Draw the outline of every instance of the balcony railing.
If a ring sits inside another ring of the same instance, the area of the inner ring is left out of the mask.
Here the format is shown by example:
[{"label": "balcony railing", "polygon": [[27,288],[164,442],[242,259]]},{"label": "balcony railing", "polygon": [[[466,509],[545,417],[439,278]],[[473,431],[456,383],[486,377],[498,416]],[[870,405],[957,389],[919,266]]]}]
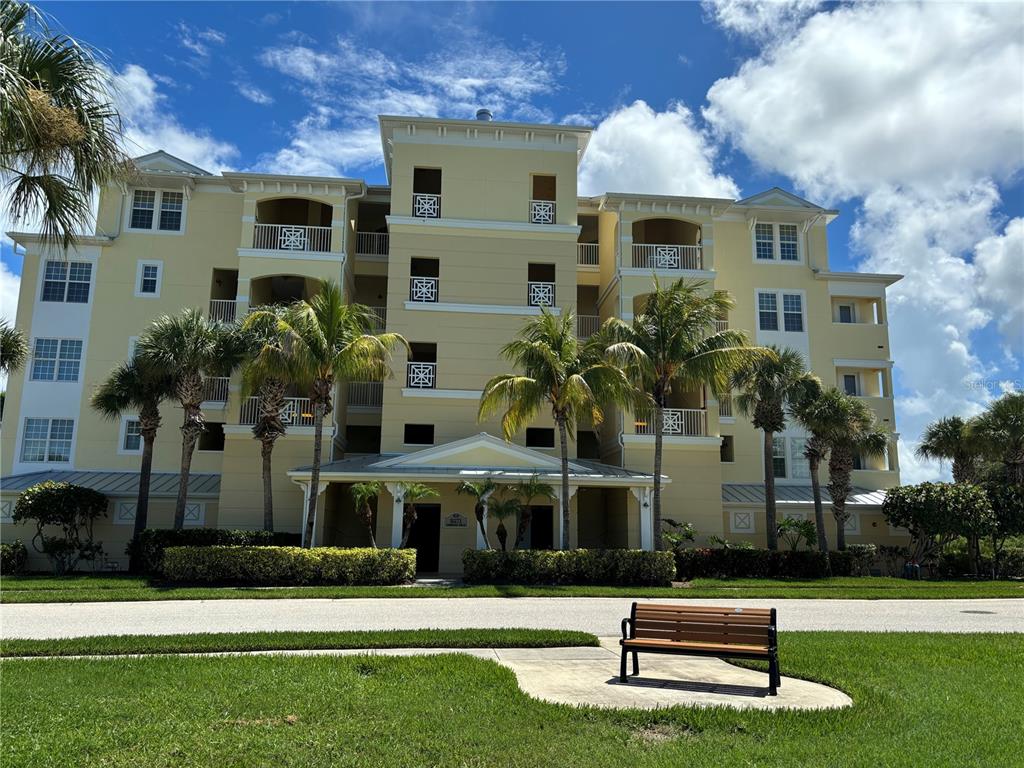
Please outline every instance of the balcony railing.
[{"label": "balcony railing", "polygon": [[417,302],[437,302],[439,290],[439,279],[434,277],[412,277],[410,280],[410,301]]},{"label": "balcony railing", "polygon": [[237,302],[234,300],[210,299],[208,316],[211,321],[229,323],[234,321],[236,317],[237,306]]},{"label": "balcony railing", "polygon": [[577,243],[577,261],[578,265],[587,266],[597,266],[599,263],[599,244],[595,243]]},{"label": "balcony railing", "polygon": [[387,256],[389,252],[389,233],[385,232],[381,233],[356,232],[356,255],[367,256]]},{"label": "balcony railing", "polygon": [[229,387],[230,379],[227,377],[210,377],[205,380],[203,402],[226,403],[229,395]]},{"label": "balcony railing", "polygon": [[436,387],[436,363],[407,362],[407,387],[421,389],[432,389]]},{"label": "balcony railing", "polygon": [[733,408],[732,397],[729,395],[723,395],[718,398],[719,406],[719,413],[720,417],[733,417]]},{"label": "balcony railing", "polygon": [[593,315],[577,315],[577,337],[583,341],[593,335],[598,329],[600,325],[600,317]]},{"label": "balcony railing", "polygon": [[374,332],[380,332],[386,329],[386,318],[387,308],[384,306],[368,306],[367,309],[369,309],[376,319],[374,327]]},{"label": "balcony railing", "polygon": [[[707,432],[706,410],[702,409],[663,409],[663,435],[670,436],[705,436]],[[635,421],[635,433],[639,435],[655,435],[654,413],[639,414]]]},{"label": "balcony railing", "polygon": [[532,281],[528,283],[528,305],[538,307],[550,307],[554,305],[555,301],[555,283],[551,282],[534,282]]},{"label": "balcony railing", "polygon": [[555,202],[544,200],[530,200],[530,222],[536,224],[555,224]]},{"label": "balcony railing", "polygon": [[441,204],[441,196],[438,194],[414,193],[413,198],[413,216],[423,218],[440,218]]},{"label": "balcony railing", "polygon": [[380,408],[382,405],[383,389],[383,382],[377,381],[369,381],[367,382],[350,382],[348,385],[348,406],[353,407],[357,407]]},{"label": "balcony railing", "polygon": [[280,250],[296,252],[331,252],[331,227],[279,224],[267,224],[255,223],[253,249]]},{"label": "balcony railing", "polygon": [[636,268],[671,270],[697,270],[702,269],[702,248],[698,245],[640,244],[632,244],[632,266]]},{"label": "balcony railing", "polygon": [[[314,412],[309,398],[285,398],[285,404],[280,413],[281,420],[287,426],[314,426]],[[260,415],[259,397],[249,397],[242,405],[239,423],[243,425],[255,425]]]},{"label": "balcony railing", "polygon": [[719,319],[714,321],[714,328],[716,332],[722,332],[729,329],[729,324],[727,319]]}]

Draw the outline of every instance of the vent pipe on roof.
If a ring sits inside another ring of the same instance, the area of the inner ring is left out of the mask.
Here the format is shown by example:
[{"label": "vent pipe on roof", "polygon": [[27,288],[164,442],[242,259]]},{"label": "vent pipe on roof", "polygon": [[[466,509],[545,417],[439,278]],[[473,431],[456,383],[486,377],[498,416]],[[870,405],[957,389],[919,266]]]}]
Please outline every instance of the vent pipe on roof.
[{"label": "vent pipe on roof", "polygon": [[477,109],[476,115],[476,119],[482,121],[490,121],[493,119],[493,115],[490,110],[485,108]]}]

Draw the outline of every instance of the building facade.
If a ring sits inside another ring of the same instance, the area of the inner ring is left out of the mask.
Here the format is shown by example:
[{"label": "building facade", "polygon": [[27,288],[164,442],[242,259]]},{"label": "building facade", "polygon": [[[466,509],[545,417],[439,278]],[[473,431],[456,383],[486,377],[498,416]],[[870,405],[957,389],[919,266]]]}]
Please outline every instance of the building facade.
[{"label": "building facade", "polygon": [[[412,352],[396,352],[391,379],[339,384],[325,440],[328,451],[319,488],[309,488],[313,420],[306,392],[292,391],[284,416],[289,429],[274,449],[276,528],[299,531],[309,493],[318,495],[315,544],[361,545],[369,541],[349,499],[348,484],[373,478],[385,483],[375,522],[378,545],[395,545],[401,538],[401,483],[416,480],[433,485],[442,495],[423,509],[412,535],[424,571],[458,572],[463,549],[484,545],[474,523],[472,498],[454,493],[460,480],[491,477],[502,486],[537,473],[558,486],[558,457],[552,420],[544,416],[511,443],[501,440],[498,419],[477,422],[480,391],[490,376],[509,370],[497,351],[541,308],[577,314],[578,335],[585,338],[610,316],[630,321],[654,283],[684,277],[730,292],[737,306],[721,325],[746,330],[752,342],[798,348],[818,376],[867,402],[896,439],[885,289],[900,276],[834,272],[829,269],[826,227],[837,214],[776,188],[742,200],[618,193],[580,197],[576,172],[591,134],[585,127],[383,116],[379,124],[389,186],[372,186],[359,179],[207,172],[162,152],[138,158],[135,182],[101,191],[96,231],[68,253],[46,251],[32,234],[11,233],[26,251],[16,325],[30,338],[30,361],[10,378],[2,429],[3,537],[31,537],[8,520],[17,493],[43,478],[66,478],[101,489],[112,499],[108,518],[95,529],[114,568],[131,533],[141,443],[136,419],[106,422],[88,406],[91,390],[133,352],[135,340],[157,316],[194,306],[227,323],[243,316],[251,307],[312,297],[326,279],[339,282],[350,299],[373,308],[381,328],[404,335]],[[701,540],[711,536],[764,542],[761,435],[725,400],[694,390],[676,393],[666,414],[664,516],[694,523]],[[572,443],[570,544],[590,547],[653,547],[650,508],[654,438],[645,415],[610,410],[598,429],[582,424]],[[258,409],[235,376],[209,380],[204,412],[209,427],[197,447],[186,525],[259,528],[263,517],[259,445],[250,431]],[[895,443],[885,458],[856,465],[848,542],[896,542],[880,514],[881,491],[900,482]],[[813,516],[802,432],[792,425],[776,439],[775,471],[781,515]],[[156,442],[151,527],[170,527],[180,450],[181,409],[168,403]],[[523,546],[559,547],[561,524],[557,501],[537,503]]]}]

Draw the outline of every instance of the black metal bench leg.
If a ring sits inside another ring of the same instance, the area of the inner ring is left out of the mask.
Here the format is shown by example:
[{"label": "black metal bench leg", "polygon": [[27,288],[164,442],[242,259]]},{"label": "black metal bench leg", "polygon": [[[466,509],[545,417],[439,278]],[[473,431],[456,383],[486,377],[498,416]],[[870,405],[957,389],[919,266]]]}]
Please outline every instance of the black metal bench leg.
[{"label": "black metal bench leg", "polygon": [[769,659],[769,668],[768,672],[769,676],[769,695],[773,696],[777,695],[777,689],[779,677],[777,657],[773,655]]},{"label": "black metal bench leg", "polygon": [[633,676],[639,676],[638,652],[634,651],[632,652],[633,672]]},{"label": "black metal bench leg", "polygon": [[627,655],[628,651],[623,647],[621,654],[620,669],[620,677],[619,675],[620,682],[625,683],[627,680],[627,675],[626,671],[627,667]]}]

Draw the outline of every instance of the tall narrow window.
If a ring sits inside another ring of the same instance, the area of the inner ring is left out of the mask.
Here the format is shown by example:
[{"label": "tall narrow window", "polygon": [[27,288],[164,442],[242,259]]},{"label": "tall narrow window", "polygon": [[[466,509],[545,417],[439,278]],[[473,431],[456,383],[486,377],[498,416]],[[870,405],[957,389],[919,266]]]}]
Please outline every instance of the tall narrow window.
[{"label": "tall narrow window", "polygon": [[760,260],[774,260],[774,240],[773,225],[760,223],[755,226],[755,239],[756,257]]},{"label": "tall narrow window", "polygon": [[137,452],[141,450],[142,444],[142,440],[140,423],[138,419],[129,419],[125,421],[124,435],[122,442],[122,450],[126,452]]},{"label": "tall narrow window", "polygon": [[854,315],[854,309],[853,305],[845,305],[839,305],[838,309],[839,321],[840,323],[849,324],[855,322]]},{"label": "tall narrow window", "polygon": [[161,266],[159,263],[147,262],[139,262],[137,274],[137,286],[136,295],[154,297],[159,296]]},{"label": "tall narrow window", "polygon": [[777,306],[777,296],[773,293],[758,293],[759,330],[778,331],[779,329]]},{"label": "tall narrow window", "polygon": [[786,224],[779,224],[779,239],[780,259],[783,261],[799,261],[798,248],[798,231],[796,225]]},{"label": "tall narrow window", "polygon": [[802,297],[798,294],[783,294],[783,302],[784,330],[788,332],[803,332]]},{"label": "tall narrow window", "polygon": [[183,193],[163,191],[161,197],[160,210],[159,229],[165,231],[180,231],[181,227],[183,206]]},{"label": "tall narrow window", "polygon": [[810,479],[809,460],[805,457],[805,452],[808,440],[805,438],[790,438],[791,473],[792,479]]},{"label": "tall narrow window", "polygon": [[772,462],[773,468],[773,474],[775,478],[787,478],[786,449],[786,443],[785,438],[779,437],[773,437],[773,458]]},{"label": "tall narrow window", "polygon": [[132,208],[130,223],[130,228],[135,229],[152,229],[153,221],[156,199],[156,192],[153,190],[134,190]]},{"label": "tall narrow window", "polygon": [[856,374],[843,374],[843,380],[844,392],[848,395],[855,396],[859,395],[858,378]]}]

